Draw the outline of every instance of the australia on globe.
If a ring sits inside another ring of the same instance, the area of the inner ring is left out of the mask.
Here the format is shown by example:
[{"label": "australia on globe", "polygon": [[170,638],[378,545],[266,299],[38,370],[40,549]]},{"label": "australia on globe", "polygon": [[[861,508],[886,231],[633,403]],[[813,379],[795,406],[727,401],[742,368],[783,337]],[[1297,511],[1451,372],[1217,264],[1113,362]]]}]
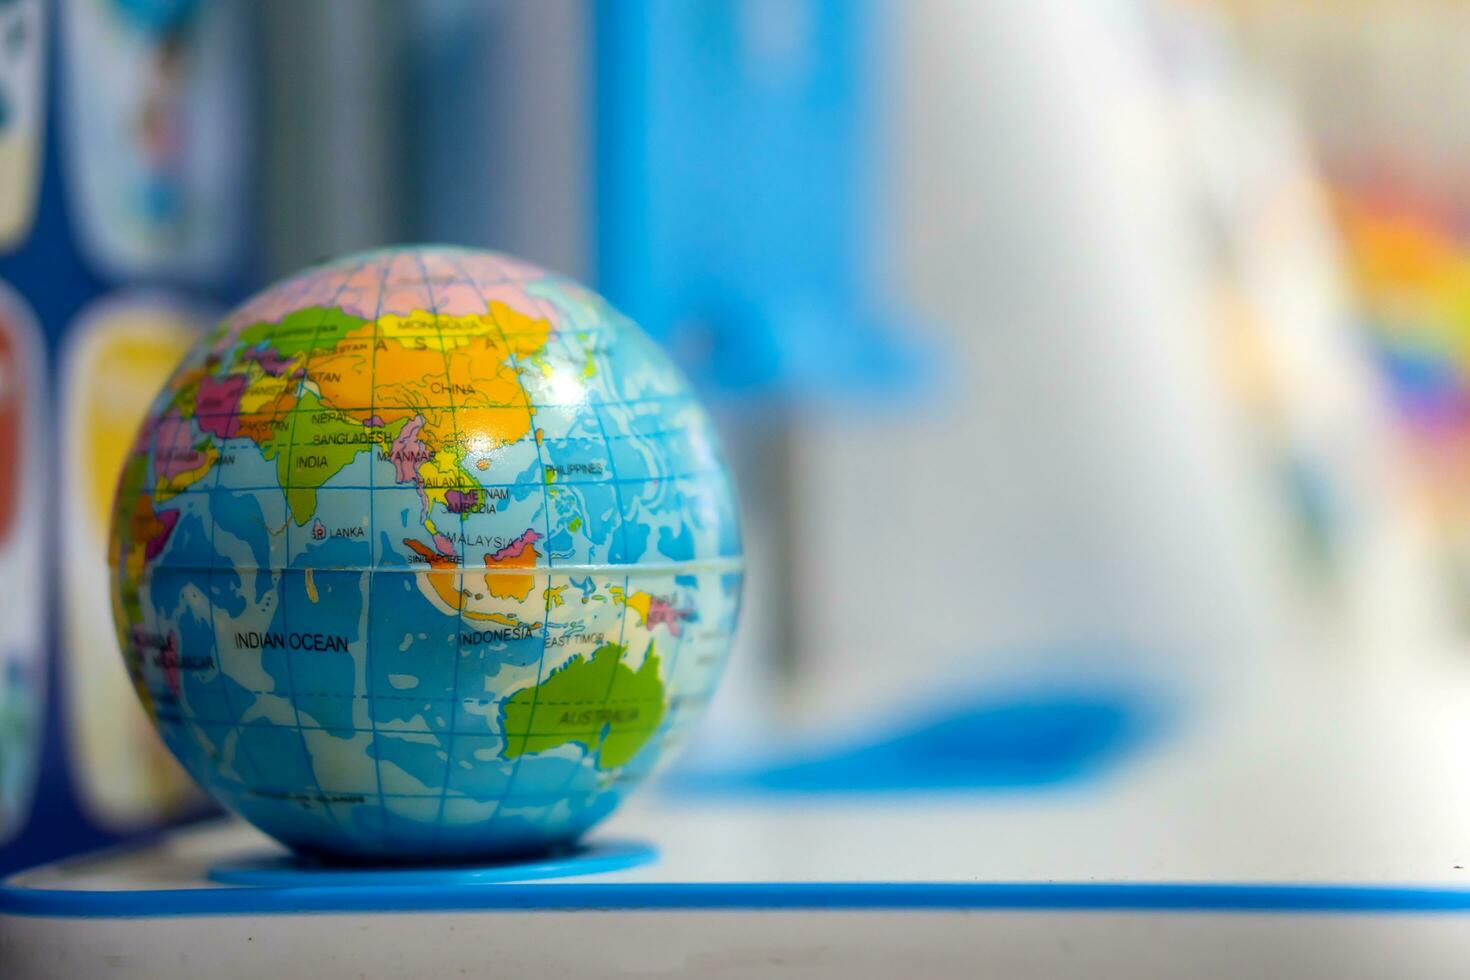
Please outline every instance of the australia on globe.
[{"label": "australia on globe", "polygon": [[132,682],[171,752],[218,801],[300,852],[343,859],[422,861],[512,856],[568,843],[609,812],[688,734],[719,679],[738,612],[743,570],[734,492],[709,419],[674,365],[638,327],[579,284],[503,254],[442,247],[406,247],[356,255],[308,270],[249,299],[196,345],[155,400],[120,475],[111,542],[116,626]]}]

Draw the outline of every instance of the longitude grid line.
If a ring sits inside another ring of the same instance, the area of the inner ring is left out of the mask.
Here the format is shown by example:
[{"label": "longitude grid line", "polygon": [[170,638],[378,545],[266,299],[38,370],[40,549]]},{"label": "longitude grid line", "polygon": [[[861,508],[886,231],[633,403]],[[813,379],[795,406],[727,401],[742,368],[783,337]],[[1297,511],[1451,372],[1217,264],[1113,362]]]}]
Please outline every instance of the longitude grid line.
[{"label": "longitude grid line", "polygon": [[[422,285],[427,296],[437,332],[445,375],[445,386],[451,416],[452,438],[457,450],[462,450],[464,446],[454,405],[454,383],[449,361],[449,353],[443,337],[437,300],[425,265],[420,254],[415,250],[412,255],[420,270]],[[431,839],[430,851],[437,851],[440,844],[446,804],[454,764],[453,749],[460,705],[454,701],[451,705],[450,729],[445,747],[446,758],[444,776],[440,788],[438,812]],[[462,650],[465,597],[464,574],[462,566],[458,574],[458,603],[455,626],[455,654],[452,672],[452,692],[457,698],[460,665]],[[460,560],[463,564],[465,511],[461,510],[458,516],[460,528]]]},{"label": "longitude grid line", "polygon": [[[611,439],[607,434],[602,411],[605,405],[598,403],[594,409],[604,442],[608,449],[609,467],[616,496],[619,502],[620,517],[626,522],[626,516],[623,512],[620,486],[624,483],[640,482],[645,486],[651,483],[664,484],[712,473],[718,475],[721,471],[717,468],[708,471],[642,480],[620,480],[612,456]],[[680,655],[688,629],[687,625],[676,634],[673,653],[670,658],[665,689],[670,706],[669,713],[658,727],[655,735],[671,730],[682,711],[684,699],[677,697],[675,693],[677,678],[676,673]],[[646,434],[630,433],[627,438],[641,442],[649,440]],[[620,407],[630,404],[635,400],[617,403]],[[684,430],[666,430],[667,432],[684,434]],[[628,587],[625,579],[624,593],[626,601]],[[695,591],[696,597],[701,587],[697,582]],[[611,682],[607,693],[610,698],[612,687]],[[671,576],[677,580],[677,573],[670,572]],[[625,531],[627,526],[623,523],[619,527]],[[678,594],[677,583],[673,594]]]},{"label": "longitude grid line", "polygon": [[[723,653],[715,669],[707,672],[713,678],[700,685],[704,693],[687,698],[671,696],[671,710],[664,726],[665,731],[674,729],[676,721],[684,714],[684,706],[688,700],[708,704],[729,660],[730,647],[733,642],[733,627],[727,614],[720,627],[722,638]],[[707,563],[692,564],[686,573],[694,576],[696,580],[694,592],[697,597],[706,586],[705,578],[716,577],[716,588],[722,592],[724,585],[718,579],[724,572],[711,569]],[[684,629],[679,634],[669,672],[670,688],[674,686],[676,672],[685,638],[690,628],[687,621]],[[733,559],[729,564],[739,569],[742,576],[744,571],[743,559]],[[685,737],[681,732],[680,741]]]},{"label": "longitude grid line", "polygon": [[[237,746],[243,753],[260,782],[265,782],[260,765],[249,750],[228,689],[229,676],[223,669],[217,626],[217,612],[213,597],[217,553],[217,536],[218,522],[210,512],[210,541],[211,549],[210,566],[206,569],[189,569],[178,566],[164,566],[174,570],[204,570],[209,591],[210,621],[216,674],[220,684],[220,691],[232,720],[224,723],[214,723],[216,727],[227,727],[234,731]],[[193,490],[188,488],[175,492],[176,496],[185,492],[202,493],[207,497],[207,511],[212,511],[215,495],[221,488],[224,466],[216,463],[214,486],[207,490]],[[202,721],[192,714],[186,716],[182,708],[171,721],[180,725],[192,723],[199,727],[210,723]],[[231,421],[241,416],[238,405],[228,413],[195,413],[196,422],[200,417],[221,417]],[[156,477],[151,484],[145,486],[145,492],[155,496],[158,488]],[[277,692],[250,692],[257,696]],[[255,573],[272,570],[255,568]]]},{"label": "longitude grid line", "polygon": [[[543,494],[543,521],[547,546],[547,588],[543,593],[542,649],[537,666],[537,679],[532,691],[532,700],[527,722],[528,729],[533,723],[544,673],[548,645],[551,604],[550,585],[554,563],[550,550],[551,532],[551,496],[543,448],[539,439],[536,444]],[[462,264],[450,256],[449,261],[485,305],[486,315],[498,334],[505,349],[523,398],[534,436],[536,425],[536,412],[522,378],[522,371],[514,350],[486,295],[467,273]],[[524,762],[526,745],[530,738],[529,733],[521,737],[521,750],[514,762],[504,790],[496,807],[486,824],[487,831],[501,815],[502,810],[512,800],[514,787]],[[511,735],[502,728],[502,735],[507,751],[510,746]]]},{"label": "longitude grid line", "polygon": [[[626,514],[616,472],[616,466],[601,411],[600,401],[589,400],[606,453],[618,518],[618,538],[621,543],[621,554],[626,563],[628,556]],[[626,640],[626,629],[629,616],[629,597],[630,574],[625,572],[623,578],[623,607],[619,625],[618,658],[610,672],[609,684],[603,695],[602,704],[608,704],[618,677],[617,671],[627,653]],[[560,792],[565,794],[578,774],[578,770],[574,768],[563,783]],[[594,749],[590,741],[585,755],[589,758],[594,754]],[[564,337],[560,338],[570,354],[570,350]],[[588,357],[596,364],[596,357],[589,353]],[[600,752],[602,746],[598,744],[595,751]],[[602,364],[603,370],[607,372],[607,364]]]},{"label": "longitude grid line", "polygon": [[[290,650],[285,655],[288,682],[291,686],[290,699],[303,757],[315,787],[320,805],[340,833],[346,832],[321,787],[312,757],[307,747],[295,693],[294,671],[292,667]],[[298,401],[309,375],[308,370],[315,345],[332,309],[350,281],[369,265],[364,261],[343,277],[337,288],[324,306],[324,311],[307,346],[302,365],[302,375],[297,384],[296,395]],[[283,570],[280,591],[283,632],[289,633],[287,606],[289,571]],[[292,458],[294,454],[297,414],[293,412],[287,447],[287,473],[295,473]],[[287,504],[287,519],[285,524],[287,566],[291,562],[291,531],[295,516],[288,497]]]},{"label": "longitude grid line", "polygon": [[[658,728],[656,735],[672,728],[684,702],[675,695],[676,675],[680,652],[684,644],[684,639],[690,628],[687,621],[675,636],[674,650],[670,658],[667,676],[666,690],[669,704],[669,711]],[[696,585],[695,592],[697,596],[700,586]],[[675,596],[678,595],[676,582]]]},{"label": "longitude grid line", "polygon": [[[723,636],[723,653],[714,670],[705,672],[708,679],[700,685],[702,690],[700,694],[687,697],[670,696],[671,711],[662,728],[665,732],[673,729],[678,720],[684,713],[685,702],[695,702],[706,705],[710,702],[729,661],[730,648],[733,643],[733,624],[727,611],[719,629]],[[689,629],[687,624],[678,636],[669,673],[670,689],[674,685],[675,673],[684,641]],[[722,572],[712,571],[706,567],[692,571],[696,578],[696,596],[704,586],[701,579],[706,576],[726,574]],[[687,733],[681,733],[679,739],[681,743]],[[743,561],[739,566],[743,577]],[[718,583],[717,587],[723,590],[723,583]]]},{"label": "longitude grid line", "polygon": [[[372,731],[372,751],[380,815],[382,823],[382,837],[385,847],[391,842],[390,821],[383,793],[381,762],[383,745],[379,737],[375,710],[378,698],[375,691],[372,635],[373,613],[372,602],[377,572],[371,567],[366,571],[364,669],[368,700],[367,710]],[[376,376],[376,361],[384,296],[389,287],[388,273],[393,261],[392,253],[387,253],[384,257],[379,283],[378,297],[374,313],[369,384],[369,421],[375,417]],[[373,447],[369,444],[369,490],[368,499],[369,521],[369,565],[376,564],[371,557],[378,546],[376,538],[375,460]]]},{"label": "longitude grid line", "polygon": [[[626,559],[626,513],[623,506],[620,487],[624,483],[661,484],[704,474],[698,473],[641,480],[621,480],[618,476],[612,450],[612,441],[607,432],[602,410],[607,406],[599,400],[593,408],[608,456],[609,469],[620,518],[620,529],[624,537],[624,555]],[[677,665],[688,629],[687,625],[677,633],[666,676],[665,692],[670,708],[667,715],[651,734],[650,741],[673,729],[678,716],[682,714],[684,700],[675,695]],[[628,579],[625,575],[624,588],[624,612],[623,627],[620,631],[619,646],[625,648],[624,634],[628,612]],[[648,441],[646,434],[630,433],[625,437],[630,440]],[[615,670],[604,700],[610,699],[617,675]],[[684,434],[684,430],[665,430],[669,433]],[[617,403],[620,407],[631,404],[634,400]],[[569,778],[563,790],[572,783]],[[652,631],[650,627],[650,642],[652,642]],[[696,585],[696,596],[700,588]],[[673,594],[678,595],[677,586]]]},{"label": "longitude grid line", "polygon": [[[687,623],[673,649],[673,657],[669,665],[670,708],[664,729],[673,729],[678,718],[682,716],[686,702],[693,701],[709,704],[729,662],[729,653],[734,642],[734,621],[725,616],[730,626],[722,623],[720,630],[723,634],[723,654],[714,670],[706,671],[708,678],[701,686],[701,695],[683,696],[673,695],[679,663],[679,656],[684,648],[684,640],[689,627]],[[717,435],[707,450],[716,465],[713,469],[698,473],[691,473],[690,478],[711,473],[716,476],[725,475],[728,480],[729,464]],[[697,598],[703,591],[705,577],[723,573],[710,568],[710,559],[706,558],[686,566],[686,573],[695,577],[694,593]],[[729,564],[737,569],[744,581],[745,565],[744,557],[729,558]],[[717,589],[723,590],[723,582],[717,582]],[[738,610],[734,618],[738,620]]]},{"label": "longitude grid line", "polygon": [[[687,629],[677,633],[668,671],[665,690],[670,706],[668,714],[659,725],[648,728],[633,729],[633,733],[649,732],[649,742],[672,729],[684,699],[674,696],[675,673]],[[592,406],[608,455],[608,462],[620,519],[620,529],[623,533],[624,553],[626,558],[626,517],[619,487],[624,482],[655,482],[633,480],[623,481],[618,478],[611,448],[612,439],[607,432],[601,409],[610,406],[600,401]],[[625,575],[623,588],[625,601],[619,637],[619,647],[626,653],[625,635],[628,612],[629,575]],[[611,696],[618,675],[614,671],[603,700],[604,704],[613,703]],[[575,776],[575,771],[563,784],[561,793],[565,794]],[[643,434],[631,433],[623,437],[630,440],[643,438]],[[683,434],[683,430],[666,430],[672,434]],[[665,482],[663,477],[656,482]],[[646,776],[646,771],[638,777]]]},{"label": "longitude grid line", "polygon": [[[239,721],[240,715],[235,709],[228,689],[229,675],[224,672],[217,625],[217,613],[214,595],[214,577],[217,570],[213,565],[218,557],[217,538],[218,521],[213,513],[214,497],[212,492],[206,499],[206,508],[210,513],[210,526],[211,566],[206,575],[206,581],[209,589],[208,600],[210,611],[210,621],[217,675],[221,692],[232,720],[231,724],[235,732],[237,750],[243,751],[245,758],[255,772],[257,780],[263,783],[265,778],[259,764],[250,751]],[[214,492],[218,491],[218,485],[221,479],[221,467],[216,463]]]}]

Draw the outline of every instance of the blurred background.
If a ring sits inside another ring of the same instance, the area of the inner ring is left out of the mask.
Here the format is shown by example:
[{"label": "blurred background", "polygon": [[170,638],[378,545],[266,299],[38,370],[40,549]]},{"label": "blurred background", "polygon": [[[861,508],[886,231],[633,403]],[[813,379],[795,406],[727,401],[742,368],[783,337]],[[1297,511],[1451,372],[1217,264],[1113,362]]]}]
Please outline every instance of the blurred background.
[{"label": "blurred background", "polygon": [[[442,241],[503,249],[591,282],[670,349],[714,406],[742,489],[750,590],[740,640],[703,736],[662,785],[671,800],[749,800],[947,793],[987,796],[1008,807],[1155,778],[1154,816],[1220,798],[1217,823],[1249,820],[1264,759],[1299,780],[1327,767],[1438,773],[1466,732],[1446,700],[1470,689],[1470,65],[1470,5],[1444,0],[1128,0],[971,3],[966,0],[474,0],[263,2],[236,0],[2,0],[0,21],[0,871],[136,834],[206,812],[128,691],[110,622],[104,541],[115,472],[148,401],[194,333],[256,287],[327,256],[393,242]],[[1447,755],[1396,756],[1388,731],[1408,717]],[[1212,825],[1187,828],[1202,849],[1252,846]],[[1470,808],[1453,799],[1423,820],[1459,820]]]}]

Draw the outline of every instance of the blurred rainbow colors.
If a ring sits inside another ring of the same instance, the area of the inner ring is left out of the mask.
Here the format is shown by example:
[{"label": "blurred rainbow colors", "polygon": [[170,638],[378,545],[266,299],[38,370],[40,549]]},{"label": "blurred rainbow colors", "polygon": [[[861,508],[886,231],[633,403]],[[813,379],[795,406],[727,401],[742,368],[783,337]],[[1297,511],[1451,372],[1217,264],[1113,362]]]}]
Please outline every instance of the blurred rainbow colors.
[{"label": "blurred rainbow colors", "polygon": [[1387,384],[1395,417],[1413,455],[1424,499],[1437,523],[1455,526],[1470,523],[1470,211],[1418,189],[1410,193],[1379,184],[1363,190],[1338,188],[1335,199],[1346,259],[1373,357]]}]

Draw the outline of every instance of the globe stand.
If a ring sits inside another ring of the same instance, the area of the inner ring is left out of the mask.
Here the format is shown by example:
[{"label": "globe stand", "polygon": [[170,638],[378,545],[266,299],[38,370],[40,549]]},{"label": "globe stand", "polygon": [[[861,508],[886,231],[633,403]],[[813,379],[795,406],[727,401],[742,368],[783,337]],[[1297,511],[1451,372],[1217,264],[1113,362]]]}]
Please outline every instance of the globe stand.
[{"label": "globe stand", "polygon": [[621,871],[652,863],[658,854],[652,845],[639,841],[601,841],[576,845],[552,853],[493,862],[426,865],[360,865],[324,862],[313,857],[291,854],[248,855],[216,863],[208,869],[207,878],[216,884],[272,888],[358,888],[367,889],[436,888],[450,890],[471,886],[550,879]]}]

